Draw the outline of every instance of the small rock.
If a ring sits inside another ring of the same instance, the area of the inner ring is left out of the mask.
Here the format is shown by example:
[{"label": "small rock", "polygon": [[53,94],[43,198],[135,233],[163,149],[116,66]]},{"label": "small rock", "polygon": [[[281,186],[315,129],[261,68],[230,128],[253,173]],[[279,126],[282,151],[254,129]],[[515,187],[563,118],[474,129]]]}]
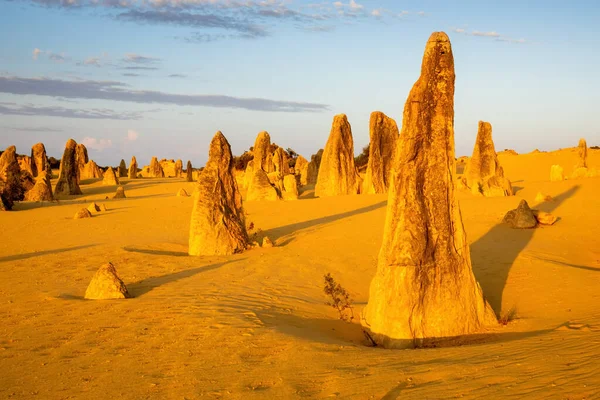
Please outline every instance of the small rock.
[{"label": "small rock", "polygon": [[177,196],[180,197],[189,197],[189,195],[186,191],[186,190],[182,188],[177,192]]},{"label": "small rock", "polygon": [[87,209],[88,210],[91,212],[97,212],[101,211],[100,207],[94,202],[89,205]]},{"label": "small rock", "polygon": [[82,208],[75,214],[74,219],[91,218],[92,216],[91,212],[87,209],[86,208]]},{"label": "small rock", "polygon": [[116,191],[116,193],[114,197],[113,198],[117,199],[122,198],[126,198],[125,192],[123,187],[121,186],[119,186]]},{"label": "small rock", "polygon": [[512,210],[507,213],[502,221],[508,224],[513,228],[518,229],[526,229],[535,228],[537,224],[537,221],[533,213],[528,204],[525,200],[521,200],[517,209]]},{"label": "small rock", "polygon": [[543,202],[552,201],[553,199],[551,196],[543,194],[544,193],[539,192],[538,193],[536,196],[535,201],[539,203],[539,202]]},{"label": "small rock", "polygon": [[263,239],[262,246],[264,248],[270,248],[274,246],[273,242],[271,241],[269,237],[265,236]]},{"label": "small rock", "polygon": [[105,205],[106,204],[102,204],[100,208],[101,211],[106,212],[107,210],[107,209]]},{"label": "small rock", "polygon": [[125,285],[119,277],[113,263],[108,263],[100,268],[94,275],[86,291],[85,296],[86,299],[122,299],[131,297]]},{"label": "small rock", "polygon": [[549,213],[537,210],[532,210],[534,216],[538,223],[544,225],[552,225],[557,221],[557,217],[556,217]]}]

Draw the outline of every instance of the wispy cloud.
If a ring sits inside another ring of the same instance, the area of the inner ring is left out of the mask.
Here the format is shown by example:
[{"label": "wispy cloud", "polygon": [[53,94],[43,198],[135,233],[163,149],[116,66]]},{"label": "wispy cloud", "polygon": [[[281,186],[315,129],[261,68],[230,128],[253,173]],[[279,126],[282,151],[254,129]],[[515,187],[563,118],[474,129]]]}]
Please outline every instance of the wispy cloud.
[{"label": "wispy cloud", "polygon": [[65,53],[55,53],[51,51],[45,51],[38,48],[35,48],[32,52],[32,58],[35,62],[36,61],[40,58],[40,56],[44,55],[50,60],[54,62],[61,63],[67,60]]},{"label": "wispy cloud", "polygon": [[177,74],[171,74],[167,76],[170,78],[187,78],[187,75],[181,74],[179,74],[175,73]]},{"label": "wispy cloud", "polygon": [[134,73],[123,73],[122,76],[129,77],[138,77],[142,75],[135,73]]},{"label": "wispy cloud", "polygon": [[127,133],[126,141],[128,142],[132,142],[136,141],[139,137],[139,133],[137,131],[130,129],[129,129]]},{"label": "wispy cloud", "polygon": [[29,103],[25,104],[9,103],[0,103],[0,115],[44,116],[68,118],[89,119],[102,119],[125,120],[139,120],[143,114],[139,112],[124,112],[101,108],[83,109],[75,109],[56,106],[39,106]]},{"label": "wispy cloud", "polygon": [[123,62],[127,63],[140,64],[155,64],[160,62],[161,60],[160,59],[155,57],[145,56],[133,53],[127,53],[123,59]]},{"label": "wispy cloud", "polygon": [[6,93],[18,95],[33,95],[79,99],[93,99],[152,104],[171,104],[183,106],[199,106],[225,108],[244,109],[258,111],[287,112],[319,112],[329,110],[329,106],[324,104],[307,102],[300,102],[259,98],[245,98],[223,95],[199,95],[179,94],[148,90],[133,90],[125,83],[113,81],[99,81],[85,80],[71,81],[48,78],[28,78],[12,76],[0,76],[0,93]]},{"label": "wispy cloud", "polygon": [[64,130],[60,129],[45,127],[16,127],[4,126],[0,128],[3,129],[22,132],[64,132]]},{"label": "wispy cloud", "polygon": [[485,31],[473,30],[469,31],[465,28],[453,28],[452,31],[459,34],[470,36],[489,38],[493,39],[497,41],[522,44],[527,43],[526,39],[514,39],[510,37],[502,35],[495,31]]}]

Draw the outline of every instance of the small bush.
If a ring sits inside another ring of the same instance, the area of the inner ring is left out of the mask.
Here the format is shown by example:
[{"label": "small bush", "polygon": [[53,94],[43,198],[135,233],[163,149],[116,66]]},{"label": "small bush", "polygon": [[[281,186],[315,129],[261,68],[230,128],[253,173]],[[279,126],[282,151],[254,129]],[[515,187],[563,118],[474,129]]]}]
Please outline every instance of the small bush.
[{"label": "small bush", "polygon": [[498,322],[503,325],[507,325],[510,321],[511,322],[518,318],[517,317],[517,311],[516,306],[514,306],[505,312],[500,314],[500,317],[498,318]]},{"label": "small bush", "polygon": [[331,298],[325,303],[338,311],[340,319],[344,321],[352,321],[354,318],[353,305],[352,307],[353,300],[347,290],[334,280],[330,273],[327,273],[324,277],[325,284],[324,289],[324,293]]}]

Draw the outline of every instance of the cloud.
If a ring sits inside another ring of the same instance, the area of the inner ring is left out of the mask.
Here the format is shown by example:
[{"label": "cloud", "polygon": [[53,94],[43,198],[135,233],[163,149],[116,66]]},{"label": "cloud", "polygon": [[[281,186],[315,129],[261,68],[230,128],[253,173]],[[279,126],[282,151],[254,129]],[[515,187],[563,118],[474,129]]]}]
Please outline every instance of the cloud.
[{"label": "cloud", "polygon": [[121,112],[108,109],[95,108],[91,109],[73,109],[57,106],[37,106],[32,104],[0,103],[0,115],[44,116],[83,119],[101,119],[124,120],[139,120],[143,114],[139,112]]},{"label": "cloud", "polygon": [[3,126],[5,127],[0,127],[0,128],[8,130],[16,131],[31,132],[65,132],[63,131],[65,130],[46,127],[15,127]]},{"label": "cloud", "polygon": [[130,130],[132,129],[128,130],[126,140],[128,142],[133,142],[137,140],[139,136],[139,133],[134,130]]},{"label": "cloud", "polygon": [[245,98],[223,95],[208,95],[178,94],[149,90],[132,90],[125,83],[112,81],[101,81],[83,80],[71,81],[49,78],[28,78],[12,76],[0,76],[0,93],[6,93],[18,95],[33,95],[68,98],[73,99],[92,99],[151,104],[173,104],[183,106],[196,106],[241,109],[260,111],[285,112],[318,112],[330,110],[328,105],[317,103],[288,101],[259,98]]},{"label": "cloud", "polygon": [[170,78],[186,78],[187,76],[188,75],[180,74],[171,74],[167,76]]},{"label": "cloud", "polygon": [[513,39],[509,37],[502,35],[495,31],[483,31],[473,30],[469,32],[464,28],[453,28],[452,31],[456,33],[471,36],[489,38],[495,39],[496,41],[512,43],[521,44],[527,43],[526,39]]},{"label": "cloud", "polygon": [[45,55],[52,61],[56,62],[61,63],[67,60],[67,59],[64,53],[59,54],[49,51],[44,51],[38,48],[35,48],[32,53],[32,60],[37,61],[41,55]]},{"label": "cloud", "polygon": [[126,66],[121,68],[121,69],[128,70],[157,70],[160,68],[155,67],[137,66]]},{"label": "cloud", "polygon": [[315,25],[313,26],[309,26],[302,28],[306,31],[309,32],[320,33],[327,32],[331,32],[335,30],[335,26],[329,25]]},{"label": "cloud", "polygon": [[33,60],[37,60],[39,56],[42,52],[40,49],[36,48],[35,48],[32,53],[32,56]]},{"label": "cloud", "polygon": [[123,73],[122,76],[131,77],[137,77],[142,76],[142,75],[134,73]]},{"label": "cloud", "polygon": [[112,140],[108,139],[99,139],[91,137],[85,137],[81,142],[86,148],[99,151],[103,151],[105,149],[112,147]]},{"label": "cloud", "polygon": [[101,66],[100,58],[96,57],[88,57],[88,58],[84,60],[83,64],[86,65],[91,65],[99,67]]},{"label": "cloud", "polygon": [[131,53],[129,53],[124,56],[123,62],[127,63],[142,64],[155,64],[161,61],[159,58],[152,57]]}]

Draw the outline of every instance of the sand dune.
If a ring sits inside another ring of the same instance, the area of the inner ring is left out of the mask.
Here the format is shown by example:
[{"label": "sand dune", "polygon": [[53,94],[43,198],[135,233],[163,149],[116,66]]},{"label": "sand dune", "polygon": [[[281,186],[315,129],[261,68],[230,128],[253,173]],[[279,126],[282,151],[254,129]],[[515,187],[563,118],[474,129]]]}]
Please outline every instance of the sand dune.
[{"label": "sand dune", "polygon": [[[525,398],[588,399],[600,397],[598,378],[600,371],[600,244],[599,225],[600,178],[594,178],[549,182],[550,165],[561,164],[569,176],[577,161],[577,149],[565,149],[557,152],[498,156],[517,193],[514,197],[485,198],[458,191],[468,241],[471,245],[473,269],[487,299],[499,315],[516,308],[518,318],[507,325],[467,339],[463,346],[399,351],[367,347],[358,321],[347,323],[337,319],[336,311],[324,304],[323,275],[328,272],[353,294],[357,315],[366,302],[382,237],[387,195],[361,195],[315,198],[311,186],[294,202],[245,202],[247,219],[277,244],[275,248],[251,250],[239,255],[218,257],[188,257],[187,248],[192,198],[175,196],[180,187],[191,193],[195,185],[180,178],[122,180],[128,199],[110,200],[116,189],[97,180],[82,180],[82,195],[55,203],[18,203],[14,212],[0,213],[0,370],[0,398],[171,399],[221,398],[236,399],[292,398],[406,399],[441,398]],[[86,301],[82,297],[94,271],[110,260],[135,298],[121,301]],[[500,223],[504,214],[522,199],[561,218],[555,225],[534,230],[513,230]],[[73,214],[93,200],[109,209],[85,220],[72,220]],[[600,150],[589,150],[588,165],[600,169]],[[534,200],[538,191],[553,197],[553,201],[537,204]]]}]

